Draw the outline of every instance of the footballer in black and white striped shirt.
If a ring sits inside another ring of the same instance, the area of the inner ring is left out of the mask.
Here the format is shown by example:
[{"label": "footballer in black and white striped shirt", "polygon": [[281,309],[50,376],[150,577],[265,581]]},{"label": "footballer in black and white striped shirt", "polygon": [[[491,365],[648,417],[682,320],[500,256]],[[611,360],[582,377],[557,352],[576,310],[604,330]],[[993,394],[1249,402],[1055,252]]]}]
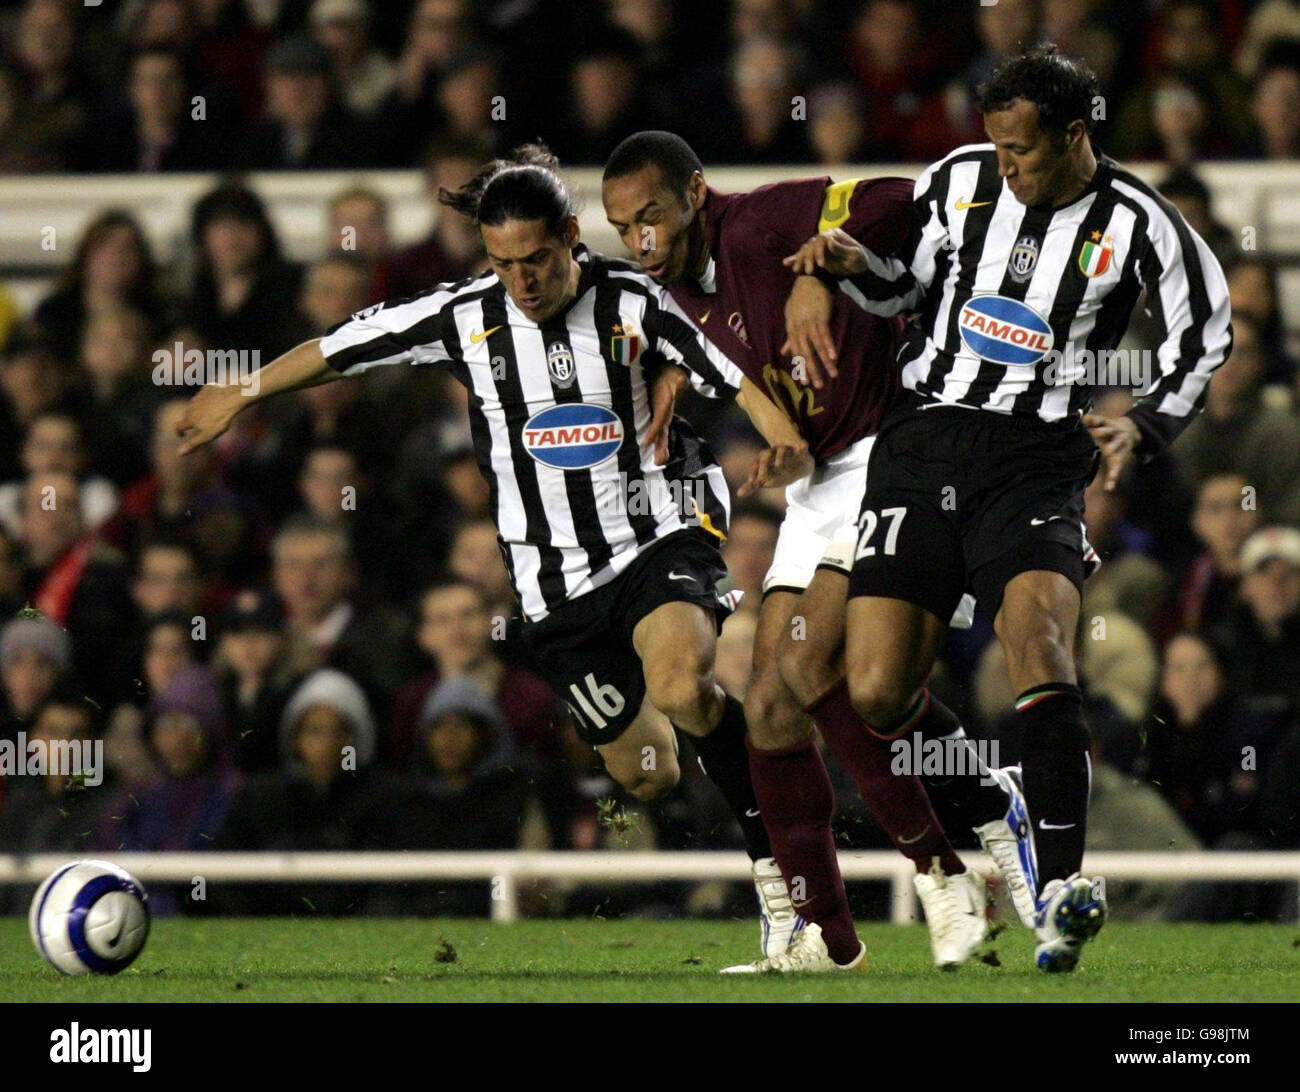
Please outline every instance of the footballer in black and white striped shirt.
[{"label": "footballer in black and white striped shirt", "polygon": [[[1203,405],[1209,378],[1232,348],[1228,289],[1217,259],[1169,202],[1091,145],[1097,82],[1087,67],[1045,44],[1006,60],[980,92],[988,144],[961,147],[922,173],[914,188],[911,243],[899,254],[873,254],[850,236],[830,231],[810,239],[787,261],[796,272],[838,276],[841,288],[862,307],[880,315],[915,313],[898,356],[904,390],[882,424],[870,464],[850,585],[846,661],[853,706],[881,739],[917,732],[930,739],[963,732],[958,719],[924,688],[953,608],[966,590],[995,617],[1023,727],[1023,794],[1034,837],[1038,891],[1036,964],[1046,971],[1069,971],[1107,915],[1103,881],[1080,877],[1090,784],[1089,741],[1073,654],[1087,559],[1083,540],[1084,490],[1104,459],[1107,489],[1133,459],[1163,451]],[[1090,414],[1101,354],[1117,348],[1140,294],[1163,333],[1151,370],[1154,380],[1123,417]],[[1015,815],[972,814],[973,823],[1018,821]]]},{"label": "footballer in black and white striped shirt", "polygon": [[447,368],[468,389],[470,425],[477,462],[490,487],[492,511],[510,577],[525,618],[519,634],[547,680],[570,706],[579,734],[601,753],[612,776],[639,799],[652,800],[675,786],[679,776],[673,725],[690,735],[702,766],[727,799],[751,856],[761,912],[763,956],[784,954],[799,924],[762,821],[750,780],[743,706],[715,683],[713,669],[717,632],[738,597],[717,587],[727,572],[718,552],[730,507],[724,478],[705,445],[671,411],[675,382],[654,382],[655,369],[682,367],[697,390],[711,397],[735,397],[771,446],[756,463],[745,488],[783,487],[812,471],[813,461],[794,424],[693,325],[670,296],[636,265],[590,253],[581,247],[573,197],[545,148],[525,145],[510,158],[490,163],[460,191],[440,193],[441,202],[474,218],[482,234],[491,269],[477,277],[370,307],[267,365],[249,398],[239,387],[207,386],[195,396],[179,426],[183,453],[218,436],[242,406],[270,395],[395,364]]}]

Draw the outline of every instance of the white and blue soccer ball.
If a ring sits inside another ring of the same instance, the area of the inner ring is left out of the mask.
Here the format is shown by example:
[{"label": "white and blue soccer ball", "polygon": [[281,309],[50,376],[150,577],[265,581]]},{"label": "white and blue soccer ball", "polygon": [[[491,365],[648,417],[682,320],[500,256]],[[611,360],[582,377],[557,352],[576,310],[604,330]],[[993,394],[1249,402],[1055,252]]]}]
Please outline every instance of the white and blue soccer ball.
[{"label": "white and blue soccer ball", "polygon": [[61,867],[45,880],[34,895],[29,914],[29,925],[33,943],[44,958],[60,972],[70,975],[117,973],[131,964],[144,947],[150,928],[150,914],[145,889],[131,874],[113,864],[97,860],[80,860]]}]

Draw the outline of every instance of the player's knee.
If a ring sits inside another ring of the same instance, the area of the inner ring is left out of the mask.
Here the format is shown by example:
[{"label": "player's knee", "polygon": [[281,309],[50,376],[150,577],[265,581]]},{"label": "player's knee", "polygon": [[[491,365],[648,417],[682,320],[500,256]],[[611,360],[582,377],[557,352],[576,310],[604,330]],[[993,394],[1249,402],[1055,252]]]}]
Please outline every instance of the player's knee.
[{"label": "player's knee", "polygon": [[872,727],[883,727],[901,719],[909,708],[914,692],[905,684],[881,672],[867,670],[848,674],[848,685],[850,700],[859,717]]},{"label": "player's knee", "polygon": [[826,688],[827,675],[832,671],[824,649],[812,642],[805,640],[796,640],[787,635],[781,642],[777,651],[777,665],[783,684],[795,697],[800,704],[805,706],[816,699]]},{"label": "player's knee", "polygon": [[765,670],[759,670],[751,679],[744,704],[748,732],[753,745],[760,750],[777,750],[796,745],[808,737],[808,718],[801,710],[795,698],[784,685],[773,664]]},{"label": "player's knee", "polygon": [[713,696],[715,685],[712,672],[697,660],[688,658],[656,671],[653,676],[647,675],[647,693],[651,703],[674,723],[688,728],[699,719]]},{"label": "player's knee", "polygon": [[619,779],[622,786],[626,791],[643,803],[651,803],[672,791],[680,781],[680,768],[675,760],[658,763],[654,769],[634,771]]}]

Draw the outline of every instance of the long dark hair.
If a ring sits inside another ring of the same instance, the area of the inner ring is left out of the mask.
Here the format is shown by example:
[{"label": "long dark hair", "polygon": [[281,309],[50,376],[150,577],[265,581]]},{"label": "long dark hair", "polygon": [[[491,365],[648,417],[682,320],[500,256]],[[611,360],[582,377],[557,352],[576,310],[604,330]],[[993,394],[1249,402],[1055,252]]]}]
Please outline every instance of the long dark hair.
[{"label": "long dark hair", "polygon": [[543,220],[549,235],[559,238],[564,236],[569,220],[577,212],[577,201],[574,191],[559,173],[559,161],[544,144],[537,142],[516,147],[508,156],[489,162],[464,186],[457,190],[439,189],[439,203],[468,216],[478,225],[498,226],[509,220]]},{"label": "long dark hair", "polygon": [[153,305],[157,298],[157,267],[148,238],[140,224],[130,213],[120,209],[111,209],[100,214],[85,228],[78,242],[73,259],[60,278],[60,288],[79,292],[84,287],[86,267],[91,255],[113,231],[123,227],[130,232],[139,257],[140,266],[136,280],[129,293],[130,298],[138,304]]}]

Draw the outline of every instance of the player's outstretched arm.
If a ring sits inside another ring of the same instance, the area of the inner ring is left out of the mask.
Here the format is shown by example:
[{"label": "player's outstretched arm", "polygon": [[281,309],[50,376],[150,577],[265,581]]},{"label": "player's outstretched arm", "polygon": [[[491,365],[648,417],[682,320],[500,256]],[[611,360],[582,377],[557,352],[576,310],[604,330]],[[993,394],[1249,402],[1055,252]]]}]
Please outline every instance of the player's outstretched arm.
[{"label": "player's outstretched arm", "polygon": [[236,415],[247,406],[276,394],[322,384],[342,377],[341,373],[330,367],[321,351],[319,339],[313,339],[291,349],[255,373],[255,381],[230,384],[211,383],[201,388],[190,401],[177,424],[177,435],[181,438],[180,453],[185,454],[214,440],[225,432]]},{"label": "player's outstretched arm", "polygon": [[784,264],[800,275],[827,275],[840,279],[840,287],[864,310],[883,317],[889,317],[910,310],[918,304],[924,293],[924,287],[909,264],[896,257],[880,257],[840,228],[833,228],[811,237],[793,254],[782,260]]},{"label": "player's outstretched arm", "polygon": [[747,480],[737,491],[743,497],[763,488],[783,487],[810,474],[815,466],[806,442],[788,416],[747,378],[742,381],[736,400],[770,446],[755,458]]}]

